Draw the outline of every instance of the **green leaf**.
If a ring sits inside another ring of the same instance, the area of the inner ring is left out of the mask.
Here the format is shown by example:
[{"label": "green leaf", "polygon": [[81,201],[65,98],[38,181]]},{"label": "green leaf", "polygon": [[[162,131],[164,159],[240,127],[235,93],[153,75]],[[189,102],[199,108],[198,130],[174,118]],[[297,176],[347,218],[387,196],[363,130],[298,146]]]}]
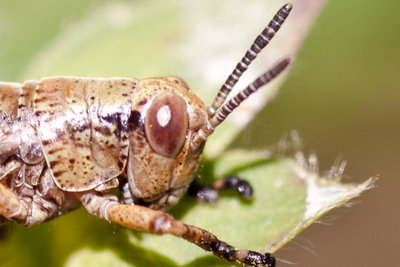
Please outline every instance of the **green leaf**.
[{"label": "green leaf", "polygon": [[[125,76],[139,78],[167,75],[178,75],[184,78],[195,92],[209,104],[223,82],[255,37],[284,2],[280,1],[252,1],[235,2],[235,9],[225,8],[233,3],[229,1],[185,1],[153,1],[115,2],[100,5],[63,31],[43,48],[20,75],[21,79],[37,79],[44,76],[57,75]],[[170,211],[177,218],[187,223],[205,228],[233,246],[240,248],[274,252],[327,211],[358,195],[371,186],[372,179],[360,185],[346,185],[338,183],[343,167],[337,165],[327,177],[319,177],[314,156],[307,159],[299,152],[292,156],[278,156],[268,151],[225,151],[232,140],[264,104],[271,100],[283,78],[258,93],[221,125],[211,137],[206,146],[206,155],[200,171],[201,183],[206,184],[225,175],[237,174],[249,181],[254,189],[254,199],[250,201],[241,200],[234,191],[222,194],[217,204],[198,203],[193,199],[186,197]],[[0,241],[0,261],[7,266],[209,266],[231,266],[236,264],[222,261],[192,244],[175,237],[139,233],[102,221],[87,214],[85,210],[81,209],[50,222],[27,229],[14,224],[9,235]],[[245,75],[237,87],[241,88],[280,58],[288,56],[294,57],[303,39],[325,1],[300,0],[295,2],[294,11],[275,38]],[[33,34],[32,39],[41,37]]]},{"label": "green leaf", "polygon": [[[343,185],[332,179],[341,175],[339,167],[331,173],[331,177],[319,178],[315,170],[315,159],[306,160],[299,152],[294,159],[271,157],[265,152],[230,151],[211,161],[205,160],[201,175],[210,179],[234,173],[248,180],[254,189],[254,198],[250,201],[241,200],[235,192],[227,192],[222,194],[217,204],[198,203],[193,199],[186,197],[170,211],[174,216],[184,222],[204,228],[215,234],[221,239],[239,248],[274,252],[312,222],[328,210],[358,195],[364,190],[371,186],[372,179],[360,185]],[[219,266],[231,266],[232,264],[220,260],[192,244],[172,236],[163,236],[134,232],[99,220],[86,214],[82,209],[78,212],[63,216],[51,222],[28,229],[15,226],[6,246],[0,242],[0,257],[10,266],[39,266],[44,262],[52,266],[59,266],[66,259],[65,266]],[[20,250],[24,251],[25,257],[15,257]],[[200,181],[207,183],[207,178]]]}]

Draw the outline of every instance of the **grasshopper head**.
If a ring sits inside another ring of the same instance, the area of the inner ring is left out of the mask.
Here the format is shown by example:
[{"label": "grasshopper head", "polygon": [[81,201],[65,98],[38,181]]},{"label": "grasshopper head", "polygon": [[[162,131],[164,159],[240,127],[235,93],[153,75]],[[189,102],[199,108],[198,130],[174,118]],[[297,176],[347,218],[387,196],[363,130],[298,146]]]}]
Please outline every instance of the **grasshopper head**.
[{"label": "grasshopper head", "polygon": [[208,136],[212,134],[217,126],[223,122],[228,115],[253,93],[279,75],[290,63],[290,59],[284,59],[260,76],[230,100],[226,100],[233,87],[260,51],[269,43],[284,21],[292,8],[289,3],[281,8],[269,24],[255,40],[250,48],[220,89],[211,106],[207,108],[199,98],[190,91],[186,83],[178,77],[151,78],[141,81],[139,87],[141,91],[137,93],[131,116],[130,148],[128,166],[128,178],[130,191],[134,199],[140,199],[153,208],[163,208],[175,204],[186,191],[196,174],[205,142]]}]

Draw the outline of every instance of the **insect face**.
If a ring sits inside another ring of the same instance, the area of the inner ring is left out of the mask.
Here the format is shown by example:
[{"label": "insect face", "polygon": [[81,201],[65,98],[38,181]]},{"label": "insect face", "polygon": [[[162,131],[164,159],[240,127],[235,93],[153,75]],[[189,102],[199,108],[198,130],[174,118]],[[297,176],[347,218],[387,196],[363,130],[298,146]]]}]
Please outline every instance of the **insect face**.
[{"label": "insect face", "polygon": [[134,199],[140,199],[153,207],[174,204],[187,189],[197,170],[203,146],[199,146],[193,151],[191,143],[194,134],[208,123],[207,118],[208,117],[206,108],[202,101],[188,89],[187,85],[180,79],[173,76],[165,78],[153,78],[140,81],[139,86],[141,90],[137,92],[131,113],[130,126],[130,150],[127,171],[130,190]]}]

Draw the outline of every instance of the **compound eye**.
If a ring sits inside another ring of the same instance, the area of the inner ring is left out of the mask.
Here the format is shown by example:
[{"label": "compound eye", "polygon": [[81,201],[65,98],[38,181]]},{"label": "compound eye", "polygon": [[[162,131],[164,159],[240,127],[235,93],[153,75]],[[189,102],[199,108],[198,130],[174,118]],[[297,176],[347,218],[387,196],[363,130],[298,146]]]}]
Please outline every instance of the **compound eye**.
[{"label": "compound eye", "polygon": [[145,120],[145,128],[146,136],[152,148],[158,153],[170,157],[174,157],[181,149],[186,137],[188,126],[188,121],[185,101],[180,97],[174,94],[163,94],[154,100],[147,112]]}]

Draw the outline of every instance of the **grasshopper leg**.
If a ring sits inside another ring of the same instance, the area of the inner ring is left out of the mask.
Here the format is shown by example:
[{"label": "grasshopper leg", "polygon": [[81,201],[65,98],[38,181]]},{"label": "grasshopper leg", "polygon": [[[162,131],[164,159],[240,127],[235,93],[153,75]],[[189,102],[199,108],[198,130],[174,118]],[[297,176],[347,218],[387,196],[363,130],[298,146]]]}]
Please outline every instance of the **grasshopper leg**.
[{"label": "grasshopper leg", "polygon": [[17,196],[9,189],[1,183],[0,184],[0,215],[9,220],[15,219],[16,220],[21,220],[21,221],[26,219],[28,215],[28,209],[19,201]]},{"label": "grasshopper leg", "polygon": [[189,225],[175,219],[169,214],[162,211],[151,209],[143,206],[135,205],[120,204],[114,200],[114,196],[108,195],[101,195],[98,193],[89,192],[87,193],[77,193],[78,197],[88,211],[90,213],[104,219],[134,230],[159,234],[170,234],[185,239],[190,242],[195,244],[203,249],[229,261],[237,261],[241,263],[256,266],[264,266],[271,267],[275,266],[275,258],[268,253],[262,254],[253,251],[245,250],[239,250],[220,240],[216,236],[205,230],[192,225]]},{"label": "grasshopper leg", "polygon": [[231,189],[235,189],[243,198],[247,199],[251,199],[253,192],[251,185],[246,181],[242,179],[235,175],[231,175],[233,176],[229,176],[216,180],[211,186],[207,186],[199,185],[196,181],[193,181],[188,190],[188,194],[194,196],[198,199],[202,201],[206,201],[211,203],[215,203],[218,199],[220,191]]},{"label": "grasshopper leg", "polygon": [[261,254],[253,251],[245,250],[239,250],[218,239],[216,236],[205,230],[192,225],[185,224],[178,220],[176,220],[170,215],[164,212],[150,209],[146,207],[121,204],[110,206],[108,213],[109,220],[116,223],[132,229],[159,234],[171,234],[183,238],[212,253],[221,258],[231,261],[236,261],[255,266],[275,266],[275,259],[269,254]]},{"label": "grasshopper leg", "polygon": [[57,209],[57,205],[51,200],[41,196],[40,193],[36,193],[36,194],[30,197],[20,197],[3,184],[0,182],[0,216],[4,217],[6,220],[11,221],[15,220],[22,223],[26,226],[30,226],[38,224],[44,221],[49,219],[53,216]]}]

